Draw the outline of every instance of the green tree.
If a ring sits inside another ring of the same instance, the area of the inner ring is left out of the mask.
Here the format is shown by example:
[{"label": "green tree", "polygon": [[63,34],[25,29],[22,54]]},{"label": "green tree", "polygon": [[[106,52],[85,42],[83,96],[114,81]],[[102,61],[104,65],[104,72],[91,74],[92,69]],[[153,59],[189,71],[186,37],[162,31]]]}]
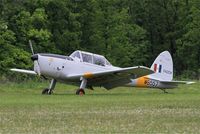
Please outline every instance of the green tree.
[{"label": "green tree", "polygon": [[55,44],[56,48],[62,50],[63,53],[68,54],[72,52],[74,50],[78,49],[80,44],[80,39],[81,33],[80,26],[80,22],[78,21],[79,13],[76,12],[75,8],[75,4],[71,4],[73,3],[69,0],[61,0],[59,1],[53,1],[49,2],[45,8],[46,11],[49,19],[48,20],[50,23],[49,28],[53,36],[52,35],[52,39]]},{"label": "green tree", "polygon": [[30,12],[26,11],[20,11],[20,12],[12,17],[10,21],[11,26],[10,26],[14,33],[18,33],[16,35],[16,41],[17,39],[16,44],[17,46],[22,48],[26,50],[28,50],[27,44],[29,36],[28,38],[28,31],[32,28],[31,21],[31,16]]},{"label": "green tree", "polygon": [[37,52],[48,52],[55,51],[55,46],[51,41],[52,34],[49,31],[47,27],[48,27],[48,22],[47,17],[48,17],[46,13],[44,8],[37,8],[33,13],[30,18],[31,22],[31,27],[28,31],[27,34],[29,39],[32,39],[35,43]]},{"label": "green tree", "polygon": [[182,38],[181,38],[177,40],[178,46],[178,55],[181,62],[180,63],[182,67],[182,70],[184,70],[188,72],[189,73],[191,73],[191,71],[195,72],[195,75],[192,77],[198,77],[198,72],[200,65],[200,39],[200,34],[199,36],[200,30],[200,15],[199,17],[200,12],[200,8],[198,7],[196,7],[196,3],[194,7],[193,5],[190,10],[190,13],[188,17],[189,20],[188,23],[185,28],[185,34],[183,34]]},{"label": "green tree", "polygon": [[14,45],[16,41],[15,35],[13,31],[9,30],[7,24],[5,23],[6,22],[0,21],[0,69],[1,75],[4,75],[9,73],[11,71],[7,70],[12,67],[25,68],[30,68],[31,63],[30,62],[30,54],[25,51],[22,49],[18,48],[15,46]]},{"label": "green tree", "polygon": [[[142,46],[148,41],[145,38],[145,30],[135,24],[131,23],[129,14],[128,13],[128,7],[124,1],[120,0],[115,1],[111,0],[107,0],[95,1],[90,0],[88,1],[83,1],[79,3],[79,9],[81,13],[80,19],[82,26],[81,46],[85,49],[97,53],[102,54],[109,58],[113,64],[123,66],[130,66],[138,63],[139,59],[143,58],[138,56],[138,57],[133,55],[137,55],[139,51],[145,55],[146,46]],[[139,37],[135,34],[137,33],[143,36],[138,38]],[[140,64],[144,62],[145,57],[144,55],[143,61],[141,60]],[[87,8],[81,8],[85,6]],[[137,60],[134,59],[137,58]]]}]

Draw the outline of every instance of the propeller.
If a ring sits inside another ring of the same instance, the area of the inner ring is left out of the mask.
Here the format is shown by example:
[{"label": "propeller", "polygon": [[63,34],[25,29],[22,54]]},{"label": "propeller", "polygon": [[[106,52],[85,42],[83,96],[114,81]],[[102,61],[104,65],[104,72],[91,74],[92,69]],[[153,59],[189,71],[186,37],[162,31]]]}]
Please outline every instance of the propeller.
[{"label": "propeller", "polygon": [[40,68],[38,60],[38,54],[35,54],[33,48],[33,46],[31,40],[29,40],[29,44],[32,54],[31,58],[34,62],[34,71],[40,76],[41,75]]}]

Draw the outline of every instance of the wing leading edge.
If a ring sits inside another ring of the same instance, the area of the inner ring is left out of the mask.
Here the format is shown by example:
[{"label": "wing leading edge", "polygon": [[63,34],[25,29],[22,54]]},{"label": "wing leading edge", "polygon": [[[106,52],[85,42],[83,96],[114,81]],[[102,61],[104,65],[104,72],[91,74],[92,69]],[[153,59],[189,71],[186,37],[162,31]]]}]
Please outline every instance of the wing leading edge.
[{"label": "wing leading edge", "polygon": [[79,74],[71,74],[66,77],[73,79],[82,77],[89,78],[94,78],[100,76],[112,74],[119,75],[128,74],[132,74],[137,75],[137,78],[143,76],[148,75],[154,73],[154,71],[147,67],[141,66],[137,66],[135,67],[121,68],[112,70],[104,71],[92,72],[88,72],[81,74],[83,73]]}]

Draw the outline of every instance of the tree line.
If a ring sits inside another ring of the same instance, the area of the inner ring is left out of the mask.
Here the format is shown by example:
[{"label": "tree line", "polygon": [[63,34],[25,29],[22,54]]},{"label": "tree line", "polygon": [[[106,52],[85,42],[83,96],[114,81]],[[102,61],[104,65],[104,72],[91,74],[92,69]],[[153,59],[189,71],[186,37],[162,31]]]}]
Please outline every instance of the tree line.
[{"label": "tree line", "polygon": [[13,67],[31,69],[33,65],[30,59],[31,53],[30,49],[28,45],[28,40],[32,39],[35,52],[52,53],[67,55],[78,49],[104,55],[114,65],[124,67],[138,65],[142,65],[150,67],[152,63],[159,53],[167,49],[172,55],[174,63],[174,71],[177,76],[186,76],[192,78],[200,78],[200,0],[57,0],[0,0],[0,76],[8,76],[13,74],[8,69]]}]

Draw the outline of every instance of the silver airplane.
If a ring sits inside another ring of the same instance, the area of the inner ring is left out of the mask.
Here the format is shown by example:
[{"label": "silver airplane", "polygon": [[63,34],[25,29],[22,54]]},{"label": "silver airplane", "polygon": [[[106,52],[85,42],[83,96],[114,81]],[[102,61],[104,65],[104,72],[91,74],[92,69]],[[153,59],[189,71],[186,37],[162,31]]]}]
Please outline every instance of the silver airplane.
[{"label": "silver airplane", "polygon": [[166,89],[171,89],[175,88],[180,84],[191,84],[196,82],[186,81],[174,81],[173,78],[173,61],[171,55],[168,51],[163,51],[165,52],[160,53],[153,63],[151,67],[151,70],[154,70],[155,73],[137,78],[138,79],[132,79],[130,80],[132,81],[125,86],[138,87],[156,88],[163,90],[167,94]]},{"label": "silver airplane", "polygon": [[94,86],[98,86],[103,87],[107,89],[111,89],[116,87],[125,85],[125,84],[129,83],[131,78],[134,79],[154,73],[154,71],[149,68],[143,66],[139,66],[123,68],[117,67],[112,65],[104,56],[92,53],[81,51],[78,50],[74,52],[69,56],[58,55],[56,54],[40,53],[34,54],[32,45],[30,41],[29,41],[31,48],[32,54],[31,58],[34,63],[34,70],[17,69],[15,68],[10,70],[13,71],[42,76],[46,78],[50,78],[51,80],[49,88],[45,88],[42,92],[42,94],[52,94],[56,84],[56,82],[62,82],[72,84],[80,85],[79,89],[76,92],[77,95],[81,95],[85,94],[85,88],[93,89]]}]

